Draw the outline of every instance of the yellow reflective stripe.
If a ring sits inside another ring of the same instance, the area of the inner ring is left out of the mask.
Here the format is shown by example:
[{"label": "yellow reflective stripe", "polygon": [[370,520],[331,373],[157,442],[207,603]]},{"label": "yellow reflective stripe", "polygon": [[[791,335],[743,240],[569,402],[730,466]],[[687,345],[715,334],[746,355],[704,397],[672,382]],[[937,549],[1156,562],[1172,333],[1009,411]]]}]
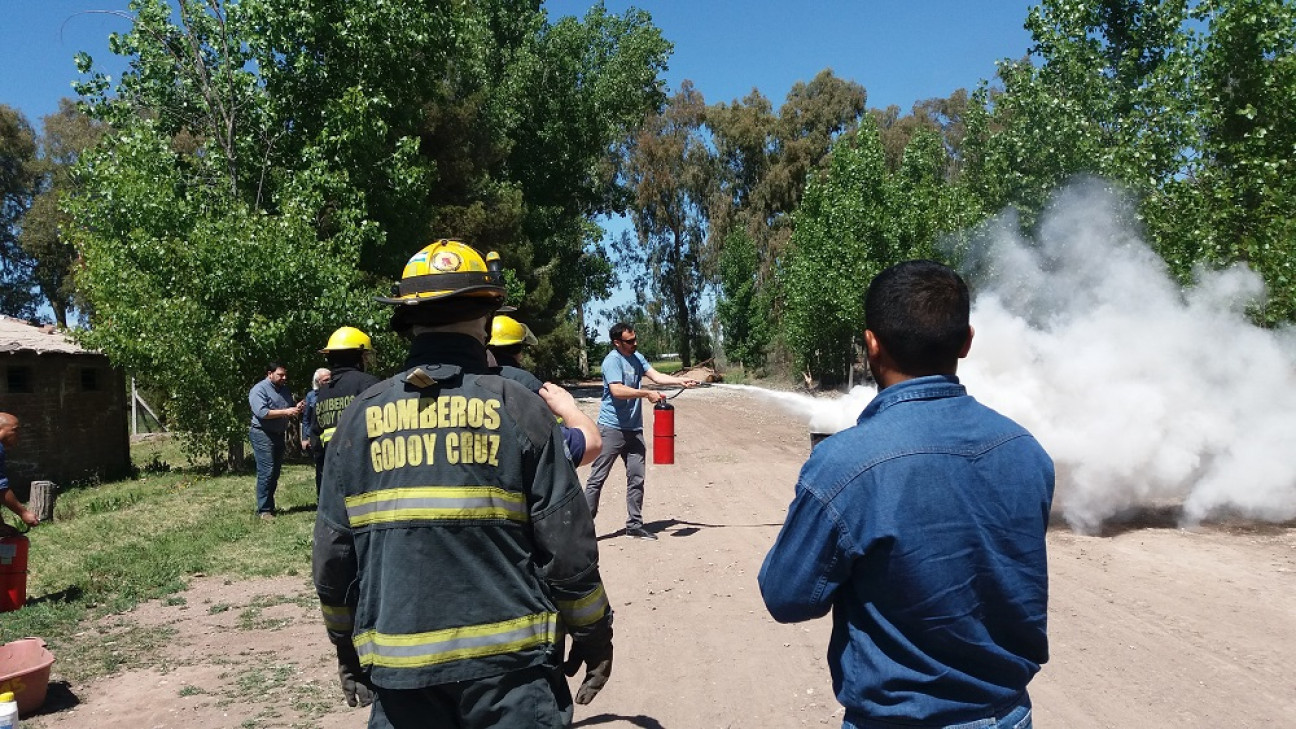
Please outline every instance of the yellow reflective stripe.
[{"label": "yellow reflective stripe", "polygon": [[345,501],[350,527],[355,528],[380,523],[409,521],[508,520],[525,523],[529,518],[524,494],[490,486],[440,487],[432,486],[389,489],[346,497]]},{"label": "yellow reflective stripe", "polygon": [[557,616],[553,613],[545,612],[500,622],[460,627],[423,633],[396,635],[366,631],[354,637],[354,643],[362,665],[392,668],[418,668],[461,660],[511,653],[556,642]]},{"label": "yellow reflective stripe", "polygon": [[586,595],[574,601],[557,600],[557,605],[566,624],[573,627],[581,627],[595,623],[602,618],[610,606],[604,587],[601,582],[595,589]]},{"label": "yellow reflective stripe", "polygon": [[321,603],[321,609],[326,629],[338,631],[349,631],[353,628],[354,620],[353,610],[346,606],[333,606]]},{"label": "yellow reflective stripe", "polygon": [[333,436],[336,429],[335,427],[331,427],[323,430],[320,436],[321,442],[326,443],[330,442]]}]

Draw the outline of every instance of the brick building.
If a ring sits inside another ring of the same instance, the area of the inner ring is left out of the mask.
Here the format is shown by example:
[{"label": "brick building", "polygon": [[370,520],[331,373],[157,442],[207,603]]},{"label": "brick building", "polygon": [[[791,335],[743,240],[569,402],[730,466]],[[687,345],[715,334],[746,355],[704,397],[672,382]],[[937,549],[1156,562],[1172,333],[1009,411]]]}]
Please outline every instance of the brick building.
[{"label": "brick building", "polygon": [[128,396],[122,375],[113,369],[105,355],[82,349],[52,327],[40,327],[0,315],[0,411],[12,413],[22,421],[18,444],[6,453],[9,476],[16,495],[26,501],[31,480],[51,480],[63,488],[72,482],[95,477],[114,478],[127,474],[130,469]]}]

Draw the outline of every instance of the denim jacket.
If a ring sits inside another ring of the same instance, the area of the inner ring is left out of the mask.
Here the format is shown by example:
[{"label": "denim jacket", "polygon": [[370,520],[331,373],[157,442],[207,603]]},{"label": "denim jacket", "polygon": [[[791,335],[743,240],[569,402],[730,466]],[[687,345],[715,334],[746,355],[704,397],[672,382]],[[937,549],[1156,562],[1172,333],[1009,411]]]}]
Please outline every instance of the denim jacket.
[{"label": "denim jacket", "polygon": [[1054,486],[1053,461],[1024,428],[974,400],[954,376],[927,376],[884,388],[861,414],[856,425],[820,443],[802,469],[785,523],[759,574],[760,587],[770,614],[780,622],[802,621],[834,613],[828,656],[835,694],[845,708],[846,727],[937,726],[988,718],[1027,701],[1026,685],[1048,657],[1046,630],[1047,580],[1045,538]]}]

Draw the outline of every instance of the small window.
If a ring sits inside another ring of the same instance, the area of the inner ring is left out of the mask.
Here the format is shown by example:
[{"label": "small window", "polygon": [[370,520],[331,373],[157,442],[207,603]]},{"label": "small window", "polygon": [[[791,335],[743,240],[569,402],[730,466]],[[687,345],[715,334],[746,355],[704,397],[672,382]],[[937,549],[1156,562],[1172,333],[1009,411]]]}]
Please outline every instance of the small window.
[{"label": "small window", "polygon": [[91,392],[99,390],[99,370],[92,368],[81,368],[81,385],[83,391]]},{"label": "small window", "polygon": [[31,367],[12,366],[7,368],[7,392],[12,393],[29,393],[33,392],[32,371]]}]

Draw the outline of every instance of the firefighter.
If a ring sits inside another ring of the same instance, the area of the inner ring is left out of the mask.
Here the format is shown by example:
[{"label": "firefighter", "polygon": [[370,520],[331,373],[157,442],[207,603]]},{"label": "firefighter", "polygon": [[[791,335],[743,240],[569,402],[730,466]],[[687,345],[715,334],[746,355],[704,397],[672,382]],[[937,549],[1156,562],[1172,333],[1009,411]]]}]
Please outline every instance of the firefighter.
[{"label": "firefighter", "polygon": [[319,351],[325,355],[331,375],[327,383],[321,384],[317,395],[314,423],[312,429],[312,448],[323,447],[325,454],[341,414],[355,397],[379,382],[378,378],[366,371],[372,351],[371,338],[361,330],[350,326],[344,326],[333,332],[324,348]]},{"label": "firefighter", "polygon": [[[575,702],[588,704],[608,680],[612,663],[612,612],[598,571],[595,530],[575,472],[564,456],[562,438],[546,403],[517,382],[488,373],[484,341],[488,317],[501,305],[505,292],[496,256],[483,257],[461,241],[438,240],[410,258],[393,297],[378,300],[393,305],[392,328],[413,340],[404,370],[357,397],[338,422],[330,443],[314,536],[313,572],[329,638],[336,645],[342,689],[350,705],[374,703],[368,727],[492,727],[525,729],[570,726],[573,705],[561,668],[571,675],[586,668]],[[574,639],[567,662],[560,660],[565,633]]]},{"label": "firefighter", "polygon": [[522,367],[520,357],[524,347],[537,344],[538,340],[528,326],[504,314],[497,313],[491,321],[491,336],[487,344],[488,361],[503,376],[517,381],[542,397],[560,422],[567,454],[573,465],[582,466],[592,462],[601,451],[602,440],[596,423],[579,408],[571,394],[557,384],[544,383]]}]

